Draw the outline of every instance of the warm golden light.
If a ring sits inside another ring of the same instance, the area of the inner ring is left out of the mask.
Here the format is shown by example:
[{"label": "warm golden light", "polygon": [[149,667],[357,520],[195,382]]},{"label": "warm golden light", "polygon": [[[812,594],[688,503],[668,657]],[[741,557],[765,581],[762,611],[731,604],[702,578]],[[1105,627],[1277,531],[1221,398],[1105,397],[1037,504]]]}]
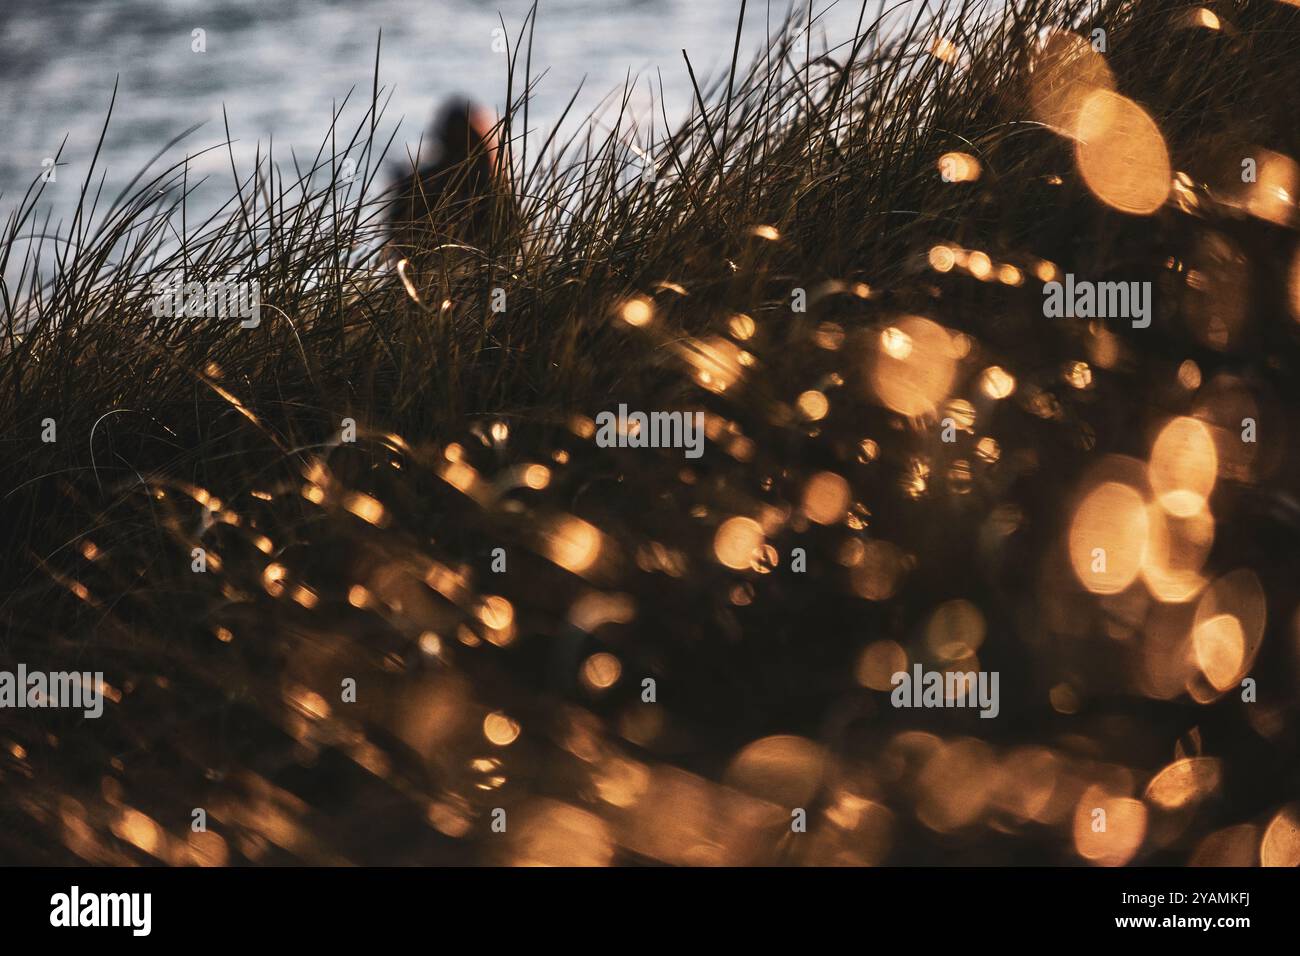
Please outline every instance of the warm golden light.
[{"label": "warm golden light", "polygon": [[902,646],[892,640],[880,640],[869,644],[862,652],[858,660],[856,676],[859,683],[873,690],[882,691],[890,691],[894,686],[891,681],[893,675],[907,670],[909,665],[908,655]]},{"label": "warm golden light", "polygon": [[1124,590],[1137,576],[1147,547],[1148,521],[1145,502],[1131,486],[1115,482],[1104,482],[1090,492],[1077,509],[1069,532],[1069,554],[1076,576],[1088,590],[1098,594],[1113,594]]},{"label": "warm golden light", "polygon": [[385,511],[381,503],[372,497],[363,493],[358,492],[350,495],[344,500],[344,506],[347,510],[363,520],[373,525],[383,525],[385,521]]},{"label": "warm golden light", "polygon": [[881,348],[892,358],[902,360],[910,356],[912,349],[911,338],[899,329],[894,327],[888,327],[881,334]]},{"label": "warm golden light", "polygon": [[1168,153],[1163,137],[1152,118],[1131,100],[1106,90],[1097,90],[1088,95],[1079,111],[1076,127],[1075,158],[1084,181],[1099,200],[1123,212],[1138,215],[1150,215],[1163,205],[1171,188],[1172,176]]},{"label": "warm golden light", "polygon": [[1242,185],[1241,190],[1244,196],[1238,204],[1254,217],[1281,226],[1290,226],[1295,223],[1297,212],[1297,202],[1300,198],[1300,167],[1291,157],[1266,149],[1254,148],[1249,150],[1249,154],[1256,164],[1254,181]]},{"label": "warm golden light", "polygon": [[689,340],[679,345],[679,351],[686,363],[692,368],[696,382],[710,392],[723,393],[743,378],[746,354],[732,341],[718,336],[702,340]]},{"label": "warm golden light", "polygon": [[1260,844],[1259,853],[1260,866],[1269,867],[1300,867],[1300,805],[1293,804],[1284,807],[1276,813],[1268,825]]},{"label": "warm golden light", "polygon": [[952,270],[955,264],[955,256],[952,248],[945,245],[936,245],[929,249],[928,260],[932,268],[940,272],[948,272]]},{"label": "warm golden light", "polygon": [[1153,446],[1148,471],[1148,477],[1162,507],[1171,514],[1180,517],[1188,517],[1204,509],[1217,475],[1217,455],[1212,434],[1202,421],[1187,417],[1181,417],[1172,420],[1162,429]]},{"label": "warm golden light", "polygon": [[1067,363],[1064,372],[1063,378],[1071,387],[1082,390],[1092,386],[1092,372],[1087,363],[1079,361]]},{"label": "warm golden light", "polygon": [[983,741],[970,738],[960,738],[949,744],[941,744],[925,761],[917,780],[918,796],[917,817],[927,827],[941,833],[952,832],[971,825],[980,818],[993,795],[998,782],[991,747]]},{"label": "warm golden light", "polygon": [[1214,540],[1214,519],[1206,508],[1184,518],[1169,515],[1159,504],[1152,502],[1147,506],[1148,528],[1148,545],[1143,561],[1142,572],[1144,580],[1153,597],[1165,603],[1183,603],[1197,596],[1208,581],[1200,573]]},{"label": "warm golden light", "polygon": [[1239,620],[1231,614],[1219,614],[1199,624],[1194,631],[1194,645],[1197,662],[1209,683],[1217,690],[1224,690],[1233,685],[1236,676],[1240,671],[1245,652],[1245,637]]},{"label": "warm golden light", "polygon": [[753,336],[756,330],[755,322],[748,314],[738,313],[731,317],[728,325],[731,336],[739,340],[747,340]]},{"label": "warm golden light", "polygon": [[871,371],[871,380],[878,397],[884,405],[901,414],[913,417],[932,415],[947,395],[955,376],[956,366],[951,337],[945,329],[932,321],[916,316],[907,316],[884,332]]},{"label": "warm golden light", "polygon": [[860,559],[855,565],[852,572],[852,582],[855,592],[862,597],[874,601],[888,600],[896,592],[905,570],[902,551],[888,541],[872,540],[865,543]]},{"label": "warm golden light", "polygon": [[825,754],[817,744],[805,738],[791,735],[780,735],[762,738],[747,745],[732,760],[724,775],[725,782],[737,789],[782,806],[794,807],[806,805],[818,789],[825,764]]},{"label": "warm golden light", "polygon": [[511,866],[579,867],[602,867],[611,865],[614,851],[613,838],[608,824],[597,815],[576,806],[549,799],[538,799],[529,803],[519,814],[519,824],[513,830],[510,840],[510,855],[506,861]]},{"label": "warm golden light", "polygon": [[950,64],[955,63],[958,55],[958,49],[952,40],[942,37],[935,37],[931,45],[930,51],[933,56],[942,61]]},{"label": "warm golden light", "polygon": [[643,327],[651,323],[654,317],[654,308],[652,303],[648,298],[638,296],[628,300],[622,305],[621,316],[624,322],[633,327]]},{"label": "warm golden light", "polygon": [[802,393],[799,397],[796,404],[803,417],[810,421],[817,421],[825,417],[829,409],[829,401],[823,392],[815,390],[810,390]]},{"label": "warm golden light", "polygon": [[1202,867],[1248,867],[1256,865],[1258,858],[1257,848],[1260,838],[1258,827],[1251,824],[1239,824],[1214,832],[1200,842],[1189,861],[1189,866]]},{"label": "warm golden light", "polygon": [[1177,809],[1199,801],[1209,796],[1219,787],[1222,767],[1221,760],[1207,757],[1188,757],[1171,763],[1159,772],[1149,783],[1145,795],[1145,799],[1166,810]]},{"label": "warm golden light", "polygon": [[514,610],[510,601],[503,597],[494,595],[486,596],[478,610],[478,618],[489,628],[500,630],[509,628],[514,620]]},{"label": "warm golden light", "polygon": [[1263,638],[1267,616],[1264,592],[1257,575],[1249,569],[1239,569],[1216,579],[1202,594],[1197,606],[1193,623],[1192,637],[1194,662],[1213,692],[1223,692],[1238,684],[1253,664]]},{"label": "warm golden light", "polygon": [[507,746],[513,743],[518,737],[520,733],[520,726],[518,722],[501,712],[493,712],[486,716],[483,723],[483,733],[487,740],[497,746]]},{"label": "warm golden light", "polygon": [[961,152],[949,152],[942,155],[938,161],[938,168],[943,179],[947,182],[968,182],[977,180],[981,174],[981,164],[977,158],[967,153]]},{"label": "warm golden light", "polygon": [[1097,89],[1110,90],[1114,88],[1113,76],[1102,55],[1096,52],[1085,38],[1069,32],[1056,32],[1049,36],[1034,61],[1031,76],[1030,101],[1035,118],[1065,136],[1073,138],[1079,114],[1088,95]]},{"label": "warm golden light", "polygon": [[582,667],[582,678],[585,685],[592,690],[605,690],[613,686],[619,680],[622,670],[621,664],[616,656],[608,653],[601,652],[588,657]]},{"label": "warm golden light", "polygon": [[963,661],[980,648],[984,642],[986,626],[983,615],[975,605],[963,598],[942,603],[932,614],[926,628],[925,645],[933,659],[945,661]]},{"label": "warm golden light", "polygon": [[825,525],[837,523],[845,518],[851,495],[849,485],[843,477],[832,472],[820,472],[812,477],[805,487],[803,501],[803,511],[814,522]]},{"label": "warm golden light", "polygon": [[545,536],[545,554],[552,562],[576,574],[581,574],[589,570],[596,562],[602,550],[602,536],[596,527],[574,516],[565,516],[555,521]]},{"label": "warm golden light", "polygon": [[112,823],[112,830],[115,835],[146,853],[155,856],[160,856],[165,847],[166,835],[159,824],[146,814],[133,809],[127,809]]},{"label": "warm golden light", "polygon": [[1003,264],[998,267],[997,274],[998,280],[1007,285],[1012,286],[1019,286],[1023,284],[1024,280],[1024,273],[1018,268],[1009,264]]},{"label": "warm golden light", "polygon": [[982,373],[980,384],[982,390],[988,397],[998,400],[1006,398],[1014,392],[1016,384],[1015,379],[1001,367],[995,365],[988,368]]},{"label": "warm golden light", "polygon": [[1088,787],[1077,804],[1074,819],[1074,841],[1076,850],[1081,857],[1096,865],[1112,867],[1126,865],[1137,852],[1145,838],[1147,827],[1147,810],[1142,802],[1131,798],[1111,796],[1099,787]]},{"label": "warm golden light", "polygon": [[755,554],[764,542],[765,538],[761,527],[757,522],[749,518],[736,516],[724,521],[716,531],[714,541],[714,550],[717,560],[724,565],[735,570],[750,569]]}]

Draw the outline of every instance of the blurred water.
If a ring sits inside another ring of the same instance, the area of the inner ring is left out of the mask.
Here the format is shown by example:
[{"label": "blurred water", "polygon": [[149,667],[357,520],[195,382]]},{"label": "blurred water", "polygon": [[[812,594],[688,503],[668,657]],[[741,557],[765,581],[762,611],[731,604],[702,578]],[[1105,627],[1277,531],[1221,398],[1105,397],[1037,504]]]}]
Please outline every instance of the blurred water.
[{"label": "blurred water", "polygon": [[[166,155],[172,162],[223,141],[222,106],[227,109],[236,160],[245,175],[259,146],[273,143],[278,160],[291,171],[290,146],[302,162],[310,162],[328,129],[331,108],[355,88],[343,128],[359,123],[371,89],[377,32],[383,29],[380,82],[394,91],[383,129],[402,123],[391,157],[394,163],[416,144],[441,98],[456,91],[498,108],[505,100],[505,55],[493,52],[494,31],[504,22],[512,39],[525,18],[526,0],[38,0],[5,0],[0,6],[0,213],[7,214],[68,134],[54,181],[43,196],[58,217],[68,215],[91,161],[116,78],[119,90],[102,157],[112,197],[172,138],[197,121],[207,124]],[[641,77],[632,109],[647,121],[650,101],[646,82],[662,83],[669,119],[678,120],[690,109],[691,87],[680,50],[687,49],[700,79],[723,70],[730,58],[740,0],[542,0],[533,52],[533,75],[545,73],[530,114],[531,143],[541,142],[584,77],[587,83],[575,109],[585,115],[630,75]],[[815,4],[814,48],[850,39],[861,0]],[[741,61],[784,19],[785,5],[758,0],[749,4]],[[194,160],[192,177],[209,175],[205,196],[230,195],[230,159],[223,148]],[[195,29],[206,31],[206,53],[191,50]]]}]

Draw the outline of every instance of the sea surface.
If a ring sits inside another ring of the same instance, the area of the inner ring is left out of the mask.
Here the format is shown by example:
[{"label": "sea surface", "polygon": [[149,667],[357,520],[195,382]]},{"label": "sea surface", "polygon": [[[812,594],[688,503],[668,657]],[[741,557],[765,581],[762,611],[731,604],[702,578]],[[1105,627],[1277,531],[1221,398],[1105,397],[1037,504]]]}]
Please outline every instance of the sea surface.
[{"label": "sea surface", "polygon": [[[459,93],[498,110],[506,99],[504,37],[513,43],[531,4],[525,0],[2,0],[0,7],[0,216],[7,216],[29,186],[58,155],[58,163],[41,199],[56,221],[70,216],[102,131],[116,82],[117,94],[96,174],[106,173],[105,195],[110,198],[175,137],[197,122],[205,125],[163,155],[161,165],[192,156],[191,181],[207,179],[197,193],[197,205],[231,195],[231,158],[221,145],[228,120],[236,167],[246,176],[258,152],[273,146],[277,161],[292,173],[293,156],[308,164],[329,132],[331,112],[352,93],[340,126],[350,130],[360,123],[373,83],[377,39],[382,31],[378,80],[392,95],[380,128],[383,139],[397,127],[390,166],[415,149],[442,99]],[[532,51],[532,76],[541,77],[529,115],[529,143],[540,144],[559,118],[575,88],[584,87],[573,112],[614,119],[624,82],[636,81],[630,111],[644,128],[653,114],[659,129],[688,115],[693,94],[681,50],[687,50],[700,81],[726,73],[734,43],[740,0],[540,0]],[[812,51],[848,42],[861,11],[861,0],[817,1],[813,6]],[[787,5],[750,1],[741,42],[742,63],[785,18]],[[880,0],[871,0],[865,18],[875,17]],[[797,3],[798,14],[807,21],[806,3]]]}]

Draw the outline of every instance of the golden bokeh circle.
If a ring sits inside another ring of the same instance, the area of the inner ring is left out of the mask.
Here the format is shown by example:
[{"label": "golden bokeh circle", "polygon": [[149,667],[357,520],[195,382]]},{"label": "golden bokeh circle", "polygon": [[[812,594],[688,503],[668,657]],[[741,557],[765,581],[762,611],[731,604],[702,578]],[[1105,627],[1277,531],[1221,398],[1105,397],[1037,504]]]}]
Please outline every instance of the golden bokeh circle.
[{"label": "golden bokeh circle", "polygon": [[1100,201],[1120,211],[1136,215],[1149,215],[1161,207],[1168,196],[1172,181],[1170,161],[1164,139],[1153,119],[1136,103],[1109,90],[1099,89],[1089,93],[1081,105],[1076,125],[1075,157],[1080,173],[1088,187]]}]

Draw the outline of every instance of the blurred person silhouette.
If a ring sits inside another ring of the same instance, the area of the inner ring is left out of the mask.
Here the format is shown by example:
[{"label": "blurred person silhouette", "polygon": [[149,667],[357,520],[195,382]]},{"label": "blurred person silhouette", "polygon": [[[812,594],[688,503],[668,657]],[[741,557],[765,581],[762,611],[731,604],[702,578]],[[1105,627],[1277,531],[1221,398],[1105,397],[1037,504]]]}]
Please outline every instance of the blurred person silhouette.
[{"label": "blurred person silhouette", "polygon": [[417,256],[446,244],[462,244],[481,248],[489,244],[495,227],[503,223],[505,214],[511,207],[504,154],[497,137],[497,124],[490,113],[462,96],[445,102],[433,124],[434,154],[431,161],[417,166],[419,154],[411,162],[412,169],[399,181],[387,213],[390,243],[399,257]]}]

